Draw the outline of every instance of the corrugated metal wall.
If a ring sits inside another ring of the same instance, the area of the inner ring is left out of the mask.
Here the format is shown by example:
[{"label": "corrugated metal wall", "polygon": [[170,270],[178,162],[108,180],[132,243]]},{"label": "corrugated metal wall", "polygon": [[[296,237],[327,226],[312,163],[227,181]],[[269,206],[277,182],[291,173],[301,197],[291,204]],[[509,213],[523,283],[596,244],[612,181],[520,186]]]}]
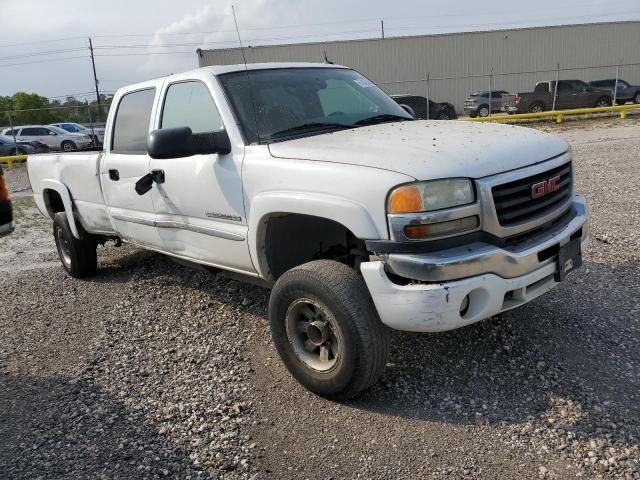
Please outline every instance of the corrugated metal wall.
[{"label": "corrugated metal wall", "polygon": [[[640,84],[640,22],[619,22],[594,24],[406,37],[251,47],[244,49],[248,62],[306,61],[323,62],[325,51],[330,61],[354,68],[368,77],[389,93],[412,93],[430,97],[437,101],[450,101],[460,112],[466,95],[475,90],[488,90],[490,81],[489,74],[493,71],[491,81],[493,89],[503,89],[514,92],[531,91],[536,81],[555,79],[555,68],[560,64],[560,78],[591,80],[615,77],[615,64],[625,64],[620,69],[620,77],[632,83]],[[242,63],[242,56],[238,47],[233,49],[203,50],[199,61],[201,66]]]}]

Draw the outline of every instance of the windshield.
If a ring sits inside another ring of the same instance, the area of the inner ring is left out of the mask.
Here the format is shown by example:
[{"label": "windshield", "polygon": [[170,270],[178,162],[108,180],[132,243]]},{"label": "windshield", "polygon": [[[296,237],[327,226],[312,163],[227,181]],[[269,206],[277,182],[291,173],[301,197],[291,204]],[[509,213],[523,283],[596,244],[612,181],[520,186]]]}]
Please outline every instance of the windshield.
[{"label": "windshield", "polygon": [[408,113],[369,80],[352,69],[326,68],[295,68],[260,70],[235,72],[219,76],[248,143],[267,143],[280,140],[384,122],[413,119]]}]

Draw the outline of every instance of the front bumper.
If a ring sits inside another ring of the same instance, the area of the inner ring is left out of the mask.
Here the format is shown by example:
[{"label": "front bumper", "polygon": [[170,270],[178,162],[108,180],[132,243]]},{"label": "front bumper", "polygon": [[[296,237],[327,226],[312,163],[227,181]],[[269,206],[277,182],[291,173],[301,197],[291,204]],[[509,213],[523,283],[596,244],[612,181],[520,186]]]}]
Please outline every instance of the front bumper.
[{"label": "front bumper", "polygon": [[[418,255],[389,255],[386,260],[362,263],[361,270],[382,322],[393,329],[421,332],[433,332],[450,330],[462,327],[524,304],[541,295],[557,285],[554,278],[557,268],[556,258],[559,247],[579,237],[583,250],[588,244],[588,219],[586,202],[583,196],[576,195],[571,210],[573,216],[569,222],[515,246],[503,248],[482,243],[438,252]],[[390,278],[388,272],[410,279],[425,282],[425,278],[444,277],[457,280],[440,280],[436,283],[413,283],[406,285],[395,284]],[[469,296],[469,308],[461,315],[461,307],[465,296]]]}]

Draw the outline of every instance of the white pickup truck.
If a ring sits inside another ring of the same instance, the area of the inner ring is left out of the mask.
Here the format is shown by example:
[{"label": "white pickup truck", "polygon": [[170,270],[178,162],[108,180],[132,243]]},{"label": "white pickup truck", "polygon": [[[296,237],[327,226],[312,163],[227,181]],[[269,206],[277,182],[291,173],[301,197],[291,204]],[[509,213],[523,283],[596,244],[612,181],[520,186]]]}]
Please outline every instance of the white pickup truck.
[{"label": "white pickup truck", "polygon": [[524,304],[551,289],[582,262],[582,251],[588,239],[587,207],[584,197],[574,192],[571,151],[564,140],[529,128],[447,121],[419,121],[367,79],[350,68],[323,64],[255,64],[204,68],[122,88],[116,94],[109,114],[103,152],[36,155],[28,159],[28,170],[38,208],[53,220],[53,230],[61,262],[70,275],[83,278],[96,272],[96,247],[108,240],[124,241],[235,276],[255,280],[271,288],[269,315],[274,343],[286,367],[308,390],[339,400],[352,397],[378,380],[387,362],[388,328],[417,332],[438,332],[462,327]]}]

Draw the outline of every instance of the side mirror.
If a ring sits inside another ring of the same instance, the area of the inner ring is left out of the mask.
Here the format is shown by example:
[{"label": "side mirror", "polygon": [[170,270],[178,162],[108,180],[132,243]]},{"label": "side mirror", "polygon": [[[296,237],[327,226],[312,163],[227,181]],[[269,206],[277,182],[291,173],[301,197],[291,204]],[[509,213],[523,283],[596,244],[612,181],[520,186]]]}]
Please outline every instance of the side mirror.
[{"label": "side mirror", "polygon": [[178,127],[155,130],[150,133],[147,140],[147,149],[151,158],[158,159],[166,159],[187,157],[200,154],[227,154],[231,152],[231,146],[228,134],[224,131],[200,133],[194,134],[189,127]]},{"label": "side mirror", "polygon": [[416,115],[414,109],[408,105],[404,104],[400,104],[401,109],[402,108],[414,118],[416,117]]}]

